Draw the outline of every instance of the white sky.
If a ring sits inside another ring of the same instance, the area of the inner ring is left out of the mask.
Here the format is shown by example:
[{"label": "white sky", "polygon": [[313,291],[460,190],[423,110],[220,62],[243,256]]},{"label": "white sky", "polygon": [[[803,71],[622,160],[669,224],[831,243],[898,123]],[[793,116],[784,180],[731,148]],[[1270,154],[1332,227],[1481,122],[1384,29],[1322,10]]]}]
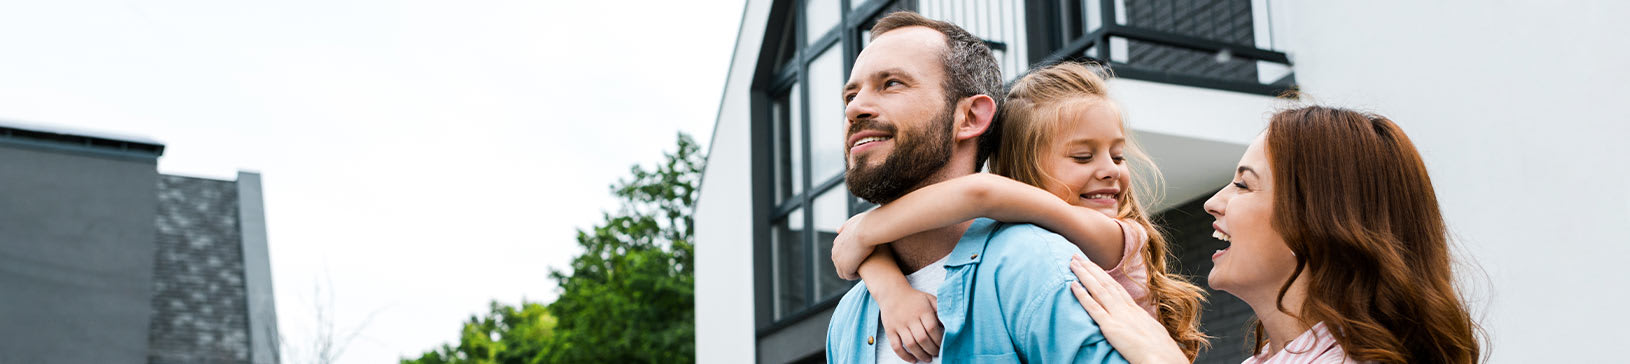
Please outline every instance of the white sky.
[{"label": "white sky", "polygon": [[[709,139],[742,10],[743,1],[267,1],[3,1],[0,13],[0,119],[150,137],[168,144],[158,169],[163,173],[231,179],[239,169],[263,173],[272,264],[281,329],[294,346],[310,345],[314,289],[319,280],[331,279],[338,329],[350,329],[377,311],[340,363],[390,363],[457,339],[460,325],[469,315],[486,311],[488,301],[553,300],[555,283],[546,277],[551,266],[564,268],[576,251],[574,229],[591,227],[615,202],[606,186],[627,174],[630,165],[655,163],[672,146],[676,131],[687,131],[705,145]],[[301,364],[305,354],[284,359]]]}]

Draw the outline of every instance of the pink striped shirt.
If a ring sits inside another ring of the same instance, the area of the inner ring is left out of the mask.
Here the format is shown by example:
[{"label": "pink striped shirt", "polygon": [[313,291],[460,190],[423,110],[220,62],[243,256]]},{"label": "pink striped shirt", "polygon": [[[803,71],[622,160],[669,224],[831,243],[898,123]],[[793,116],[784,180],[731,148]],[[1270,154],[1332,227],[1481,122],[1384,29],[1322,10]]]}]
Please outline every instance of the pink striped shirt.
[{"label": "pink striped shirt", "polygon": [[1265,346],[1262,354],[1247,359],[1241,364],[1321,364],[1356,363],[1360,362],[1347,356],[1344,351],[1329,332],[1324,323],[1320,322],[1290,342],[1279,353],[1268,353]]},{"label": "pink striped shirt", "polygon": [[1138,304],[1152,315],[1155,315],[1155,306],[1148,298],[1148,266],[1144,256],[1144,249],[1148,242],[1148,235],[1141,225],[1135,222],[1114,219],[1123,230],[1123,255],[1121,261],[1114,267],[1106,272],[1128,291],[1130,295]]}]

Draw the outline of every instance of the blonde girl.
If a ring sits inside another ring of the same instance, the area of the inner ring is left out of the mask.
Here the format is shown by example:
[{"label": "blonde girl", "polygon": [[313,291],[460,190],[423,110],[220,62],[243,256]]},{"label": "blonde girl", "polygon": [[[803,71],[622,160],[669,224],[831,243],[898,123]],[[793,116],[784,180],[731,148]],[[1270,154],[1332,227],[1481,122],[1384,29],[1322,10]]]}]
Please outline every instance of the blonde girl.
[{"label": "blonde girl", "polygon": [[1191,360],[1208,341],[1197,329],[1202,292],[1198,287],[1167,271],[1168,243],[1151,222],[1146,206],[1138,200],[1127,156],[1145,166],[1136,172],[1150,180],[1158,180],[1158,172],[1128,135],[1117,105],[1107,96],[1105,76],[1080,63],[1063,63],[1035,70],[1015,83],[1007,96],[998,131],[1001,142],[989,162],[993,174],[979,173],[923,187],[875,210],[855,216],[845,224],[833,245],[833,260],[839,275],[847,279],[863,278],[880,307],[885,334],[896,354],[907,361],[931,362],[938,353],[941,328],[935,312],[933,295],[913,289],[885,244],[913,234],[984,217],[1006,222],[1031,222],[1064,236],[1125,288],[1143,309],[1161,323]]}]

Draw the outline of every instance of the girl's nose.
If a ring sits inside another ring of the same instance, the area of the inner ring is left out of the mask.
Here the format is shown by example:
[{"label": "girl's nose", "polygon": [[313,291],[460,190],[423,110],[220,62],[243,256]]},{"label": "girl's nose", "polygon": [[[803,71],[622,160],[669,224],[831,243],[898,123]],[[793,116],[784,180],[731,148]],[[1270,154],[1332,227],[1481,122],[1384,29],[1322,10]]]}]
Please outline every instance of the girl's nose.
[{"label": "girl's nose", "polygon": [[1113,162],[1110,162],[1110,164],[1106,166],[1099,168],[1097,173],[1098,175],[1097,177],[1102,180],[1113,180],[1119,178],[1120,170],[1113,165]]}]

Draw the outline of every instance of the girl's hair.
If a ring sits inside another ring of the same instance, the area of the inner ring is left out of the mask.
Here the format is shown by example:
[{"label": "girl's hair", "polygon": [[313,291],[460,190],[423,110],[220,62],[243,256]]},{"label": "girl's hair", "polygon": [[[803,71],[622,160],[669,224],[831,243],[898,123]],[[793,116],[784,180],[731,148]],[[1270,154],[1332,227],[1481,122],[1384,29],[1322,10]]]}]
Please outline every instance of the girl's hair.
[{"label": "girl's hair", "polygon": [[[1273,228],[1283,235],[1297,262],[1292,278],[1283,285],[1278,296],[1280,311],[1285,293],[1300,274],[1308,272],[1307,300],[1295,314],[1306,323],[1324,322],[1346,353],[1358,360],[1391,363],[1474,363],[1480,360],[1479,330],[1453,285],[1447,232],[1426,167],[1412,143],[1399,127],[1383,116],[1327,107],[1309,106],[1280,112],[1272,117],[1266,136],[1266,150],[1273,176]],[[1259,322],[1253,335],[1262,344],[1263,329]]]},{"label": "girl's hair", "polygon": [[[1055,142],[1053,138],[1066,123],[1075,122],[1074,115],[1087,106],[1111,107],[1119,114],[1118,106],[1109,98],[1105,88],[1109,76],[1096,68],[1071,61],[1037,69],[1018,80],[1008,93],[1000,118],[1001,142],[990,160],[992,172],[1044,189],[1056,179],[1045,171],[1039,158],[1049,151]],[[1133,183],[1122,191],[1116,218],[1134,220],[1149,234],[1144,255],[1148,269],[1148,299],[1156,308],[1156,317],[1192,360],[1201,349],[1209,346],[1209,338],[1198,330],[1203,290],[1182,277],[1168,272],[1168,242],[1152,222],[1145,205],[1139,202],[1135,186],[1147,183],[1159,191],[1159,171],[1133,140],[1129,129],[1123,124],[1121,129],[1127,133],[1125,153],[1134,164]]]}]

